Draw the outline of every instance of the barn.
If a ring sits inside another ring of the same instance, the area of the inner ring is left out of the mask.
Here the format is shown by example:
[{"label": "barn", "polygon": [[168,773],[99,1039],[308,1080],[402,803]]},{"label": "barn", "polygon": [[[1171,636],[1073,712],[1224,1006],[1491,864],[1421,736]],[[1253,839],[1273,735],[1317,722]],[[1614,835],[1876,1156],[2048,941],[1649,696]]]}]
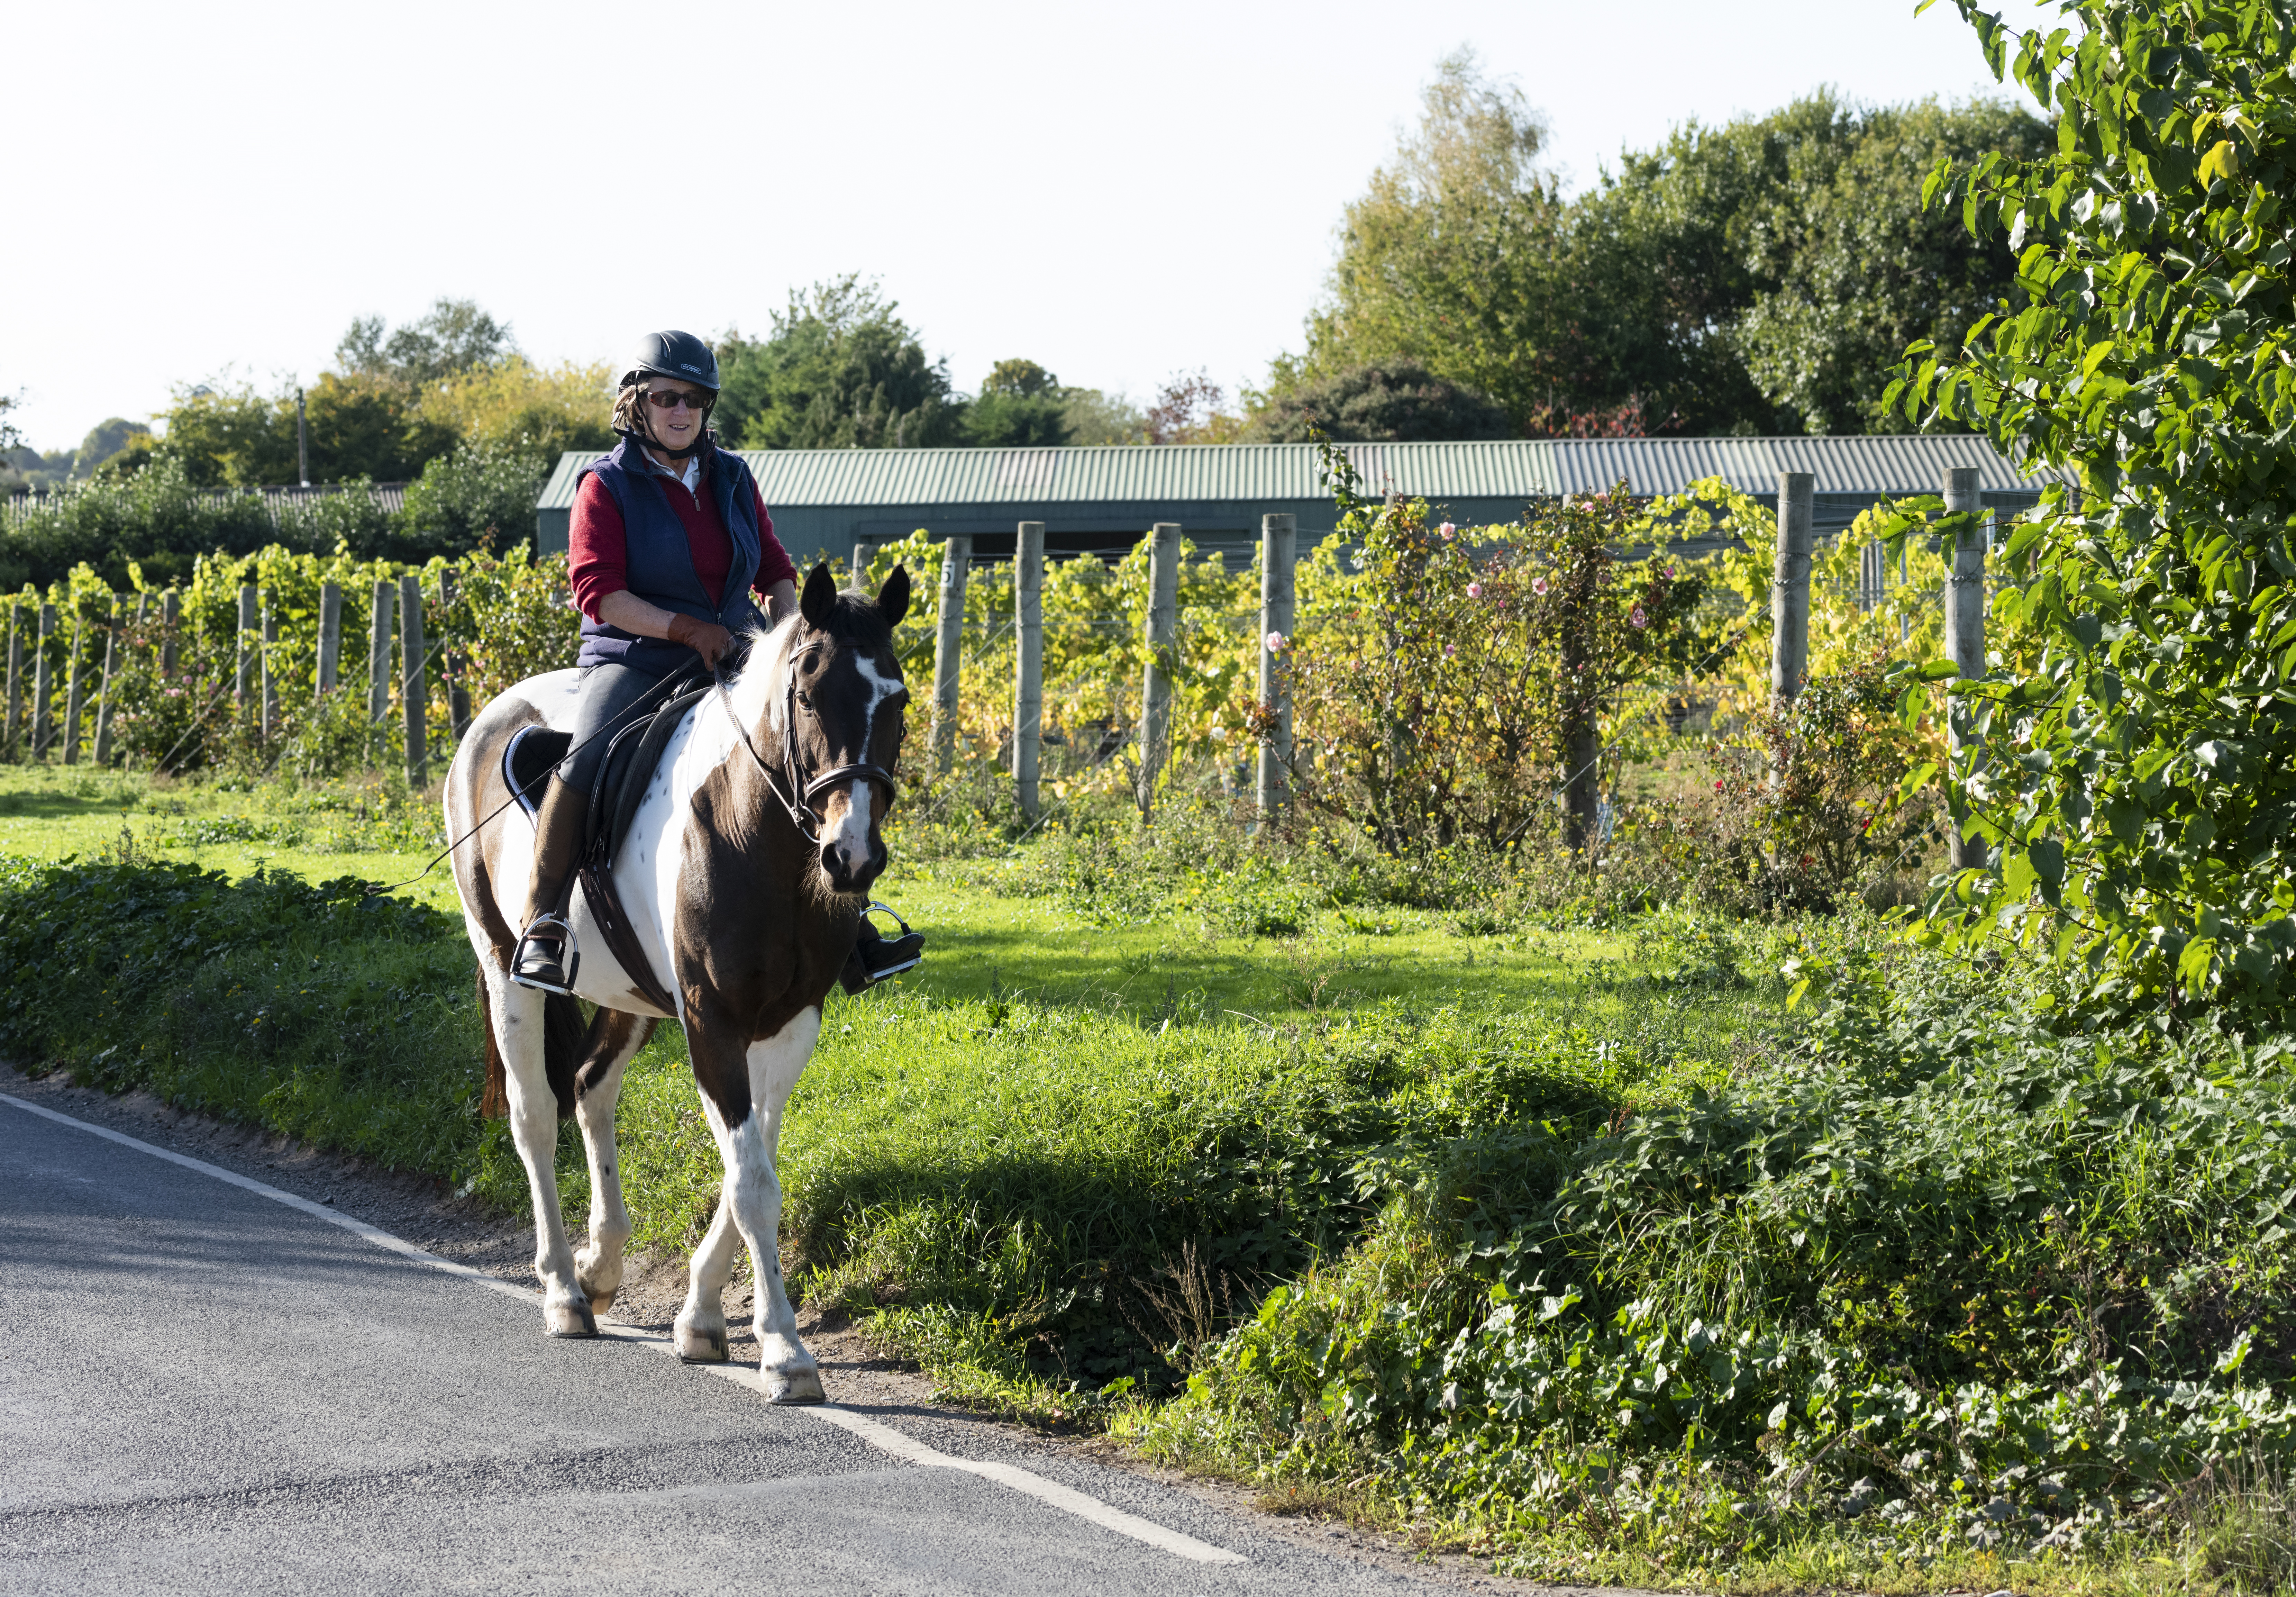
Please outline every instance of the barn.
[{"label": "barn", "polygon": [[[784,546],[800,563],[924,531],[972,536],[975,559],[1010,558],[1018,521],[1044,522],[1047,554],[1115,556],[1134,546],[1153,523],[1176,521],[1200,549],[1222,549],[1234,564],[1246,561],[1266,513],[1295,514],[1303,549],[1333,529],[1336,517],[1311,445],[746,451]],[[1986,505],[2011,511],[2034,503],[2041,486],[1975,435],[1866,435],[1362,443],[1345,446],[1368,490],[1425,498],[1462,525],[1511,521],[1531,501],[1605,489],[1623,479],[1636,494],[1673,493],[1711,477],[1774,504],[1780,472],[1813,473],[1818,536],[1837,532],[1879,498],[1938,491],[1948,468],[1976,467]],[[563,552],[578,477],[594,454],[564,454],[537,501],[537,551]]]}]

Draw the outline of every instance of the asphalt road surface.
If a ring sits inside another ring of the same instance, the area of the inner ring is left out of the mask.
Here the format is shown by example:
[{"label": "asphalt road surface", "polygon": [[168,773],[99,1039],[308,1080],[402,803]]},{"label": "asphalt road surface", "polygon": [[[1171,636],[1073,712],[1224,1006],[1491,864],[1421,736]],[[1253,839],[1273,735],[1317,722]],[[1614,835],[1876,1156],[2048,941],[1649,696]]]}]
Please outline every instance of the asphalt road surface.
[{"label": "asphalt road surface", "polygon": [[532,1301],[398,1253],[269,1196],[0,1101],[0,1589],[9,1593],[279,1592],[694,1593],[717,1588],[816,1593],[1426,1593],[1430,1583],[1281,1538],[1182,1491],[984,1427],[952,1425],[924,1410],[778,1409],[723,1374],[684,1366],[643,1339],[548,1340]]}]

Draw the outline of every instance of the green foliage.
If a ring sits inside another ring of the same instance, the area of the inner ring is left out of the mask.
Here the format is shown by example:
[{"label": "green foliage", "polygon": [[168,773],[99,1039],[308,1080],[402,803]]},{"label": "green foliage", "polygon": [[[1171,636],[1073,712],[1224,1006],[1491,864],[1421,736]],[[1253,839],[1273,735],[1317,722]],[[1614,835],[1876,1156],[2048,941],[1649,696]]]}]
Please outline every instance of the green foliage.
[{"label": "green foliage", "polygon": [[[450,427],[422,414],[418,391],[386,375],[324,373],[308,392],[306,403],[311,477],[315,482],[339,482],[364,477],[378,481],[406,481],[414,476],[425,461],[452,447],[455,435]],[[202,386],[177,392],[175,403],[160,416],[167,429],[154,453],[178,464],[189,481],[201,487],[285,484],[299,480],[295,394],[289,389],[266,398],[243,385],[222,390]]]},{"label": "green foliage", "polygon": [[1513,434],[1505,410],[1483,395],[1435,376],[1422,361],[1401,358],[1341,370],[1326,378],[1298,383],[1252,414],[1244,434],[1246,442],[1304,442],[1318,429],[1327,437],[1351,441],[1471,440],[1506,438]]},{"label": "green foliage", "polygon": [[1923,212],[1914,173],[1939,157],[2038,153],[2046,134],[2030,116],[1994,103],[1852,110],[1823,91],[1774,113],[1710,128],[1689,123],[1572,202],[1535,168],[1541,130],[1517,91],[1483,78],[1470,54],[1440,62],[1420,126],[1347,211],[1326,303],[1310,323],[1305,361],[1278,364],[1271,391],[1284,404],[1300,385],[1364,364],[1414,358],[1438,376],[1492,396],[1519,433],[1860,432],[1884,426],[1886,368],[1917,337],[1953,343],[2014,285],[2009,254]]},{"label": "green foliage", "polygon": [[138,1086],[178,1105],[456,1180],[479,1173],[482,1148],[475,1111],[480,1084],[468,951],[454,917],[368,892],[351,877],[315,885],[286,874],[259,874],[234,884],[216,871],[133,859],[47,867],[0,859],[0,1047],[34,1068],[69,1064],[82,1083],[117,1091]]},{"label": "green foliage", "polygon": [[2009,651],[1988,678],[1951,690],[1971,736],[1950,776],[1966,830],[1988,844],[1987,864],[1952,881],[1932,907],[1931,931],[1956,943],[2008,930],[2085,957],[2092,1003],[2161,1012],[2186,1000],[2284,1016],[2296,962],[2288,818],[2296,811],[2296,752],[2284,704],[2296,695],[2296,462],[2285,444],[2296,420],[2289,195],[2296,116],[2287,13],[2259,0],[2212,9],[2100,0],[2066,5],[2076,29],[2018,33],[1963,1],[1997,76],[2007,70],[2056,114],[2055,152],[2026,163],[1993,157],[1935,171],[1928,186],[1974,234],[2018,250],[2021,300],[1953,350],[1922,350],[1900,387],[1910,414],[1986,428],[2003,448],[2077,473],[2082,491],[2054,488],[2005,552],[2020,586],[1995,605]]},{"label": "green foliage", "polygon": [[1357,1167],[1358,1188],[1387,1206],[1357,1253],[1273,1294],[1197,1368],[1187,1399],[1135,1428],[1168,1455],[1246,1467],[1264,1479],[1373,1481],[1425,1520],[1581,1578],[1631,1550],[1677,1573],[1756,1555],[1847,1517],[1906,1555],[1964,1544],[2076,1547],[2144,1522],[2196,1470],[2296,1451],[2296,1410],[2282,1394],[2295,1342],[2279,1220],[2296,1173],[2296,1056],[2283,1043],[2164,1048],[2152,1033],[2066,1041],[2034,1020],[2046,999],[1898,957],[1878,967],[1853,956],[1834,1002],[1807,1037],[1728,1089],[1626,1116],[1550,1102],[1479,1119],[1459,1137],[1396,1148]]},{"label": "green foliage", "polygon": [[556,458],[522,439],[513,442],[465,442],[426,463],[420,478],[406,489],[401,518],[403,557],[459,554],[466,550],[523,548],[531,542],[537,496]]},{"label": "green foliage", "polygon": [[1068,394],[1054,375],[1031,360],[1012,359],[998,361],[980,392],[965,409],[963,424],[965,442],[979,447],[1037,447],[1062,445],[1070,440]]},{"label": "green foliage", "polygon": [[964,404],[953,396],[945,364],[929,359],[914,333],[874,284],[850,275],[791,294],[786,309],[773,315],[773,331],[763,341],[729,333],[718,342],[723,386],[716,416],[720,433],[746,449],[926,447],[957,442]]},{"label": "green foliage", "polygon": [[515,357],[516,347],[508,325],[497,322],[473,301],[441,296],[422,318],[390,330],[381,316],[356,317],[334,353],[339,368],[345,375],[373,377],[409,391],[418,391]]},{"label": "green foliage", "polygon": [[1623,490],[1538,506],[1512,526],[1464,529],[1431,523],[1424,502],[1385,505],[1363,498],[1347,457],[1324,446],[1324,470],[1342,508],[1341,536],[1360,541],[1358,580],[1338,572],[1339,539],[1318,548],[1305,582],[1300,638],[1276,643],[1296,691],[1294,770],[1301,800],[1394,848],[1472,836],[1497,847],[1554,811],[1554,798],[1568,786],[1591,794],[1599,717],[1621,688],[1658,667],[1687,660],[1704,576],[1660,551],[1636,562],[1615,556],[1638,508]]}]

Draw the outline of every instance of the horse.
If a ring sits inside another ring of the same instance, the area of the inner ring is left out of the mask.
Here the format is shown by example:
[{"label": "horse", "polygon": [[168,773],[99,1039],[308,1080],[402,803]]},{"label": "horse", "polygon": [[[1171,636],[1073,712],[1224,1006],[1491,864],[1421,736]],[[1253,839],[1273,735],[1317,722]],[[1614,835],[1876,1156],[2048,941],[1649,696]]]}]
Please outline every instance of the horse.
[{"label": "horse", "polygon": [[[515,985],[508,976],[532,879],[534,824],[512,799],[504,753],[521,728],[570,728],[579,673],[569,669],[530,678],[503,692],[472,723],[450,767],[443,797],[455,879],[478,967],[478,1000],[487,1035],[485,1114],[507,1114],[530,1190],[545,1330],[554,1337],[591,1337],[620,1287],[630,1223],[619,1181],[613,1114],[623,1071],[660,1021],[676,1019],[686,1033],[693,1075],[725,1173],[716,1213],[690,1264],[688,1293],[675,1322],[675,1352],[690,1362],[724,1362],[730,1357],[723,1300],[738,1239],[750,1249],[760,1376],[776,1403],[823,1402],[817,1362],[800,1339],[778,1260],[777,1140],[787,1101],[816,1046],[825,998],[854,944],[858,918],[888,859],[879,827],[892,803],[907,699],[892,632],[909,607],[910,577],[897,567],[874,597],[839,590],[824,564],[808,574],[797,611],[750,637],[746,664],[686,712],[652,773],[611,872],[626,919],[654,975],[642,982],[618,963],[586,893],[577,888],[569,915],[581,955],[573,992],[597,1007],[586,1029],[575,998]],[[554,1163],[558,1120],[571,1116],[583,1132],[592,1190],[586,1244],[574,1250],[562,1220]],[[646,986],[671,1000],[667,1008],[643,995]]]}]

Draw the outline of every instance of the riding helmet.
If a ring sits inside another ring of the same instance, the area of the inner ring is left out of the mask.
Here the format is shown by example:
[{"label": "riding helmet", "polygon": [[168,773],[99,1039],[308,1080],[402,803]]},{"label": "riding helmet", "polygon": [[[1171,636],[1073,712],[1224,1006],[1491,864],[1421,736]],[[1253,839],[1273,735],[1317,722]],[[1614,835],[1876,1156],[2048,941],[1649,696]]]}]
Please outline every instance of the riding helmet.
[{"label": "riding helmet", "polygon": [[721,387],[717,359],[707,343],[690,333],[670,330],[647,333],[640,342],[632,359],[627,363],[623,383],[637,382],[643,375],[652,374],[688,382],[715,392]]}]

